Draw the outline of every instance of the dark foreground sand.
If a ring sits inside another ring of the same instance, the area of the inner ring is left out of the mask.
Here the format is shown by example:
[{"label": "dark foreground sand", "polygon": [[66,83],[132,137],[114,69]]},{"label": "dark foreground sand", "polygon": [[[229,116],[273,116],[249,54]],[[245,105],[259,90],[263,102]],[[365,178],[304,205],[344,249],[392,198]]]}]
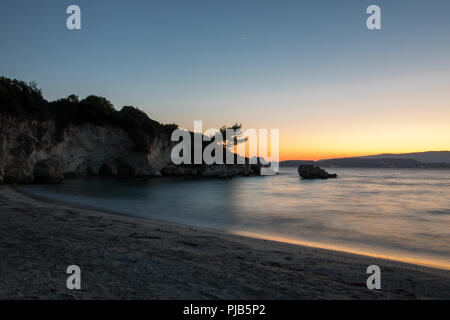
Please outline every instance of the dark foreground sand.
[{"label": "dark foreground sand", "polygon": [[[0,299],[240,299],[399,299],[450,298],[450,271],[435,269],[344,253],[248,238],[184,226],[119,216],[83,209],[77,209],[32,199],[18,193],[9,187],[0,187]],[[382,290],[368,290],[365,283],[367,278],[366,267],[372,264],[380,265],[382,273]],[[82,290],[72,290],[66,289],[67,267],[73,264],[81,266]]]}]

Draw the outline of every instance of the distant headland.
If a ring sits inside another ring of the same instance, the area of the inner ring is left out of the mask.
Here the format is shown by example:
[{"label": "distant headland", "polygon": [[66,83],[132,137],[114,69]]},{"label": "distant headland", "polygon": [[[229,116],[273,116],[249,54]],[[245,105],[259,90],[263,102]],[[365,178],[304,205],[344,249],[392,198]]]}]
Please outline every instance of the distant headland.
[{"label": "distant headland", "polygon": [[357,157],[327,159],[315,161],[311,160],[289,160],[280,162],[280,167],[298,167],[299,165],[310,164],[316,164],[323,167],[346,168],[425,168],[446,168],[450,169],[450,151],[429,151],[427,152],[392,154],[387,153],[383,154]]}]

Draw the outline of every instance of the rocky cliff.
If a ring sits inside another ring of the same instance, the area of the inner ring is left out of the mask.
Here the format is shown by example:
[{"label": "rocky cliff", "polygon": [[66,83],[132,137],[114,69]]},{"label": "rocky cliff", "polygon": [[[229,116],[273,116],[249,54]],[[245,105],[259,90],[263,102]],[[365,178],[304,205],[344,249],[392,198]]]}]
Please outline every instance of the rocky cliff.
[{"label": "rocky cliff", "polygon": [[107,98],[92,95],[80,100],[75,95],[49,102],[43,98],[41,91],[35,83],[26,83],[22,81],[0,77],[0,183],[58,183],[68,176],[82,176],[91,175],[112,176],[116,175],[133,176],[156,176],[160,175],[216,177],[231,177],[237,175],[259,174],[259,166],[251,165],[188,165],[174,166],[171,162],[171,153],[174,143],[170,139],[171,134],[178,126],[174,124],[162,124],[150,118],[141,109],[126,105],[118,111]]},{"label": "rocky cliff", "polygon": [[160,170],[170,163],[171,142],[169,136],[162,134],[155,138],[146,152],[134,151],[133,143],[127,133],[119,128],[108,126],[98,126],[90,124],[79,126],[70,125],[62,129],[57,129],[53,120],[42,122],[36,120],[20,119],[0,114],[0,166],[3,171],[4,183],[30,183],[34,181],[34,174],[35,166],[39,161],[51,158],[60,162],[64,176],[104,175],[114,175],[147,176],[160,175]]},{"label": "rocky cliff", "polygon": [[58,183],[65,177],[98,175],[103,176],[191,176],[229,178],[235,176],[259,175],[260,165],[186,165],[176,166],[172,164],[170,156],[173,145],[168,134],[162,133],[153,138],[146,151],[136,151],[134,144],[128,133],[119,128],[110,126],[100,126],[87,123],[82,125],[69,125],[61,129],[57,128],[53,120],[43,121],[27,119],[19,119],[15,117],[0,114],[0,184],[7,183],[29,184],[34,182],[39,183]]}]

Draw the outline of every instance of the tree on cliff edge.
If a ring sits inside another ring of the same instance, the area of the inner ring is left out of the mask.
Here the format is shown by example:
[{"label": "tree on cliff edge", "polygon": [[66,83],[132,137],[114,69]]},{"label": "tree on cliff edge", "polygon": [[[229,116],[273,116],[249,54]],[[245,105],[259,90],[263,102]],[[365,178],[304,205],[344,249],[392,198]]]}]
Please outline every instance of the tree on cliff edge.
[{"label": "tree on cliff edge", "polygon": [[[223,144],[226,149],[227,150],[231,152],[236,153],[237,149],[237,145],[243,143],[247,142],[248,138],[249,137],[244,137],[242,128],[242,124],[235,123],[235,124],[230,127],[222,126],[220,129],[223,139]],[[227,137],[227,132],[228,130],[231,134]]]}]

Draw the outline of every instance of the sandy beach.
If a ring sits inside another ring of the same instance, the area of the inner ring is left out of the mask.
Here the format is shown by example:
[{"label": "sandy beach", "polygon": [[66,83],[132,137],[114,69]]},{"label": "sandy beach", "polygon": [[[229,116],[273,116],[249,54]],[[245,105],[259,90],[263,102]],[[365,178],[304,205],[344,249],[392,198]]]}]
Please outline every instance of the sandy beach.
[{"label": "sandy beach", "polygon": [[[450,299],[450,271],[430,268],[375,258],[227,234],[222,232],[187,226],[115,215],[92,210],[75,208],[33,199],[20,193],[10,187],[2,186],[0,190],[0,299]],[[381,267],[382,290],[369,290],[366,286],[366,268],[373,263]],[[81,269],[81,290],[68,290],[66,286],[67,277],[66,270],[69,265],[78,265]]]}]

